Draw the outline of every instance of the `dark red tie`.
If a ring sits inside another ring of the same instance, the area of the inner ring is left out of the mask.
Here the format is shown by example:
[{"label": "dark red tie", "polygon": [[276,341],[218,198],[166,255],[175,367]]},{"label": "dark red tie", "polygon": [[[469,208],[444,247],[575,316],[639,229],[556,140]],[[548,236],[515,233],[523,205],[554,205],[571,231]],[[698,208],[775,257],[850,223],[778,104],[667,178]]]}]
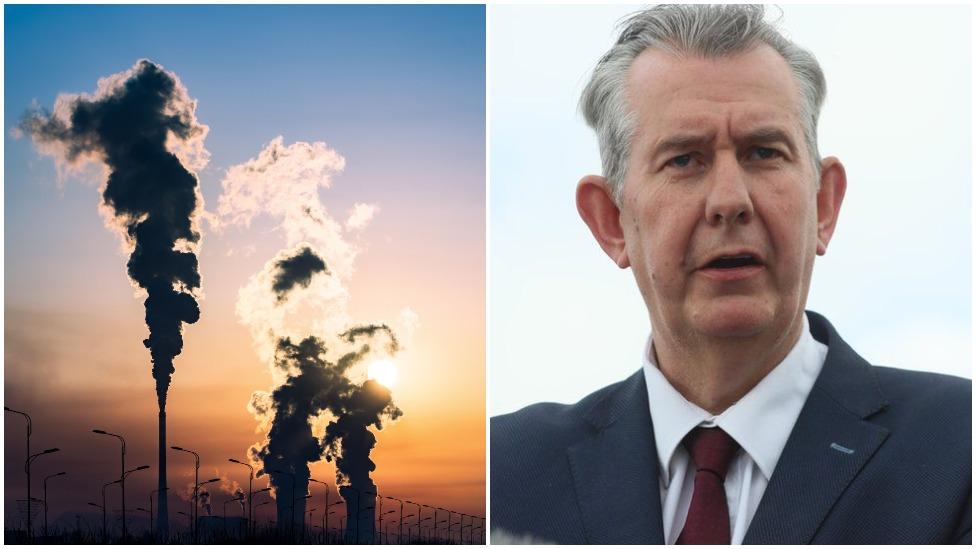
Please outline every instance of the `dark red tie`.
[{"label": "dark red tie", "polygon": [[676,542],[678,544],[731,544],[730,517],[726,497],[724,482],[728,467],[739,446],[729,435],[719,428],[703,428],[699,427],[690,432],[685,438],[684,443],[696,468],[694,487],[692,498],[684,526]]}]

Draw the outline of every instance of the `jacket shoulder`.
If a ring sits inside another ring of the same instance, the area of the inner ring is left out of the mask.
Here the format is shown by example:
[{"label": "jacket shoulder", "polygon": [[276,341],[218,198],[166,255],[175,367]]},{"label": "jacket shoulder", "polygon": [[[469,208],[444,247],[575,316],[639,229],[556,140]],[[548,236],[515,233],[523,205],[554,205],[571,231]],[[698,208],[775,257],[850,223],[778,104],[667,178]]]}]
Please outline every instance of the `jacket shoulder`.
[{"label": "jacket shoulder", "polygon": [[611,407],[610,402],[624,385],[633,381],[633,377],[626,380],[615,383],[593,392],[574,404],[566,404],[547,402],[532,404],[514,412],[492,417],[490,421],[492,453],[504,450],[516,450],[521,454],[528,454],[558,447],[564,449],[582,436],[599,427],[600,417]]},{"label": "jacket shoulder", "polygon": [[880,366],[874,366],[873,370],[877,378],[881,390],[893,411],[897,408],[909,410],[921,419],[932,419],[924,417],[931,414],[956,418],[951,424],[959,425],[958,421],[964,420],[971,424],[971,402],[972,380],[950,375]]}]

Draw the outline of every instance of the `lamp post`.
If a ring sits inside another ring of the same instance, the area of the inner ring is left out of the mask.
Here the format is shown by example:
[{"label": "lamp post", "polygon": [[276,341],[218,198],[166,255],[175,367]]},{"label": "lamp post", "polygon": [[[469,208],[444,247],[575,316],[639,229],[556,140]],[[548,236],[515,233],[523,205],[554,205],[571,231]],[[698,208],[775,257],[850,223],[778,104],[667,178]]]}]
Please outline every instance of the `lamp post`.
[{"label": "lamp post", "polygon": [[51,448],[29,456],[25,462],[25,471],[28,481],[28,498],[27,502],[28,538],[31,542],[33,539],[33,535],[31,523],[31,509],[34,499],[30,497],[30,471],[31,463],[37,458],[42,455],[58,452],[60,448]]},{"label": "lamp post", "polygon": [[403,509],[404,501],[397,498],[386,496],[389,499],[396,501],[400,503],[399,515],[398,536],[398,542],[399,544],[402,537],[403,517]]},{"label": "lamp post", "polygon": [[152,511],[141,507],[137,507],[136,510],[139,511],[146,512],[149,517],[150,523],[150,536],[152,536]]},{"label": "lamp post", "polygon": [[[324,509],[327,511],[329,507],[329,487],[327,483],[317,480],[313,478],[309,478],[310,482],[321,484],[325,487],[325,505]],[[323,516],[323,530],[327,535],[326,524],[326,514],[324,511]]]},{"label": "lamp post", "polygon": [[[432,517],[428,517],[421,520],[418,519],[418,533],[421,538],[423,538],[423,528],[421,524],[429,520],[433,520]],[[428,537],[428,542],[430,539],[428,535]]]},{"label": "lamp post", "polygon": [[425,507],[431,509],[433,512],[433,516],[435,524],[436,522],[436,508],[434,508],[434,507],[422,504],[421,505],[420,503],[421,507]]},{"label": "lamp post", "polygon": [[58,473],[46,476],[43,481],[44,505],[44,535],[46,539],[48,536],[48,509],[47,486],[47,480],[54,477],[66,475],[66,472],[63,471]]},{"label": "lamp post", "polygon": [[226,535],[226,520],[227,516],[226,509],[226,504],[232,502],[240,502],[244,500],[243,495],[242,495],[225,500],[222,505],[223,519],[222,524],[223,522],[223,529]]},{"label": "lamp post", "polygon": [[[346,502],[344,500],[340,500],[332,503],[327,506],[327,512],[324,517],[326,536],[326,542],[328,539],[328,516],[334,513],[336,511],[328,511],[328,508],[337,505],[341,505]],[[341,527],[340,530],[341,532]]]},{"label": "lamp post", "polygon": [[[110,433],[100,429],[93,429],[92,433],[110,436],[118,438],[121,442],[121,466],[120,470],[124,476],[125,468],[125,458],[126,452],[125,447],[125,440],[121,435]],[[122,516],[123,538],[124,540],[127,534],[125,511],[125,490],[124,479],[121,483],[122,507]]]},{"label": "lamp post", "polygon": [[[308,495],[302,496],[295,498],[293,502],[292,503],[293,508],[292,511],[292,516],[294,516],[294,503],[298,501],[309,499],[312,497],[309,493]],[[305,532],[305,528],[303,523],[302,532],[302,539],[304,542]]]},{"label": "lamp post", "polygon": [[[251,502],[249,506],[249,519],[251,522],[250,529],[251,535],[255,535],[256,531],[256,522],[254,522],[253,511],[253,504],[255,496],[266,492],[270,492],[271,487],[267,487],[256,491],[249,492],[249,501]],[[264,503],[271,503],[269,501]],[[260,506],[261,504],[257,505]]]},{"label": "lamp post", "polygon": [[[417,521],[419,522],[422,513],[421,510],[421,505],[418,503],[409,500],[405,500],[406,503],[411,504],[417,506]],[[418,525],[418,536],[419,534],[419,523]],[[408,530],[408,538],[409,536],[409,528]]]},{"label": "lamp post", "polygon": [[139,511],[146,512],[148,516],[149,514],[150,524],[150,535],[151,537],[152,527],[152,511],[141,507],[137,507],[136,510]]},{"label": "lamp post", "polygon": [[[313,508],[307,511],[309,517],[308,520],[308,524],[312,524],[312,518],[313,512],[317,510],[317,508]],[[308,529],[308,527],[303,527],[303,540],[305,536],[305,533]]]},{"label": "lamp post", "polygon": [[192,526],[192,518],[186,513],[181,511],[177,511],[177,514],[180,515],[187,517],[188,521],[188,529],[189,527],[192,531],[193,524]]},{"label": "lamp post", "polygon": [[290,500],[291,512],[291,519],[290,536],[293,541],[294,539],[294,508],[295,496],[294,492],[295,486],[295,474],[287,472],[279,469],[280,470],[271,470],[272,473],[280,474],[284,474],[289,476],[291,481],[291,496]]},{"label": "lamp post", "polygon": [[247,503],[248,511],[247,519],[248,525],[248,531],[251,531],[251,526],[253,522],[253,512],[252,514],[253,507],[252,490],[254,474],[253,466],[247,463],[231,458],[227,461],[245,466],[249,469],[249,478],[248,499]]},{"label": "lamp post", "polygon": [[186,449],[179,446],[171,446],[171,449],[191,454],[194,456],[195,460],[194,492],[192,497],[193,501],[191,508],[191,524],[190,526],[194,543],[197,543],[197,527],[196,523],[198,514],[198,489],[200,485],[199,480],[199,475],[200,459],[199,454],[191,450]]},{"label": "lamp post", "polygon": [[142,470],[149,469],[149,465],[143,465],[128,471],[124,471],[120,479],[120,484],[122,488],[122,513],[123,535],[123,541],[127,536],[126,521],[125,519],[126,511],[124,494],[124,490],[125,480],[128,475],[134,472]]},{"label": "lamp post", "polygon": [[[386,513],[387,514],[395,513],[397,511],[394,509],[380,514],[379,523],[379,527],[381,538],[386,535],[383,525],[383,519]],[[388,535],[386,538],[386,543],[388,543]]]},{"label": "lamp post", "polygon": [[[463,513],[459,513],[461,517],[459,523],[461,526],[459,530],[459,540],[460,544],[463,544],[464,540],[463,539],[463,531],[465,527],[463,524],[463,521],[466,516],[470,516]],[[472,519],[472,523],[473,525],[473,521]]]},{"label": "lamp post", "polygon": [[[32,541],[33,536],[32,532],[30,507],[32,499],[31,496],[31,487],[29,465],[29,460],[26,473],[27,479],[27,520],[28,540]],[[9,412],[18,414],[23,416],[27,419],[26,446],[26,455],[30,456],[30,439],[32,432],[32,422],[30,417],[26,412],[15,410],[4,405],[4,410]]]},{"label": "lamp post", "polygon": [[108,543],[107,524],[107,507],[106,500],[105,489],[112,484],[121,483],[122,479],[121,478],[110,482],[103,485],[101,491],[102,499],[103,525],[103,543]]},{"label": "lamp post", "polygon": [[[401,517],[401,520],[415,516],[413,513]],[[408,539],[409,541],[411,527],[408,524]],[[398,544],[399,544],[403,543],[402,542],[398,537]]]},{"label": "lamp post", "polygon": [[[104,543],[105,533],[105,521],[104,512],[105,510],[103,505],[99,505],[93,502],[87,502],[89,506],[90,505],[100,509],[103,511],[103,541]],[[89,526],[88,524],[89,534],[91,531],[90,524]],[[87,521],[86,519],[86,523],[87,525]]]}]

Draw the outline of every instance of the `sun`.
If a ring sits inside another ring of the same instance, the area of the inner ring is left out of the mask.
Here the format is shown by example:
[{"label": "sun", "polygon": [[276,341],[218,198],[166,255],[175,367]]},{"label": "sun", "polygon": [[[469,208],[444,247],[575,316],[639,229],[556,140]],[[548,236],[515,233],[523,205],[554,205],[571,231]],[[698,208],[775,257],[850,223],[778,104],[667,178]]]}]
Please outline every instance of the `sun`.
[{"label": "sun", "polygon": [[397,381],[397,367],[395,363],[387,359],[380,359],[372,362],[368,367],[367,377],[378,382],[387,388],[392,389],[395,385]]}]

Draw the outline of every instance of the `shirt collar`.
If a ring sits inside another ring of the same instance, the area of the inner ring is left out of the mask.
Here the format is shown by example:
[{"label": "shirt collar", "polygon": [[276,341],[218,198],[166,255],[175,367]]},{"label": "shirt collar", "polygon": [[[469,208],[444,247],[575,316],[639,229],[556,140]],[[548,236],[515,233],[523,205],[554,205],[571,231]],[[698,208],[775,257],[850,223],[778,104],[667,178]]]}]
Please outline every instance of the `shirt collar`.
[{"label": "shirt collar", "polygon": [[822,367],[828,348],[812,338],[805,314],[801,336],[786,357],[749,392],[744,397],[717,416],[686,400],[667,380],[655,364],[652,349],[653,335],[649,336],[644,348],[643,364],[660,470],[660,477],[666,489],[670,483],[675,452],[686,434],[699,425],[720,427],[736,440],[758,466],[768,481],[811,389]]}]

